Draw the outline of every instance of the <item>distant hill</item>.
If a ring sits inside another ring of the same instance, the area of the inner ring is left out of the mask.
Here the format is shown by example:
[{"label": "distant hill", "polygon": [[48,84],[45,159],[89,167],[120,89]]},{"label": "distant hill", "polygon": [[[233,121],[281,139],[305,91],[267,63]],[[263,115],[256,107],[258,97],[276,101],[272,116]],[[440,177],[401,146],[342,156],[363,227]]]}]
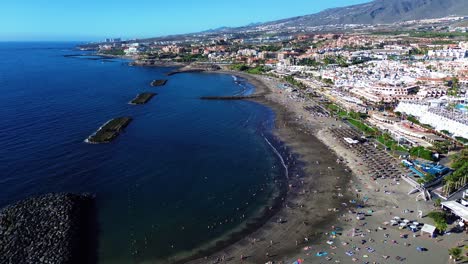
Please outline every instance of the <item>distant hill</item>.
[{"label": "distant hill", "polygon": [[468,16],[468,0],[375,0],[368,3],[338,8],[328,9],[316,14],[297,17],[266,23],[263,25],[273,25],[277,24],[285,27],[290,26],[313,26],[343,24],[385,24],[404,21],[444,17],[452,15],[463,16]]},{"label": "distant hill", "polygon": [[[468,0],[374,0],[367,3],[337,8],[327,9],[321,12],[314,14],[290,18],[264,23],[254,23],[241,27],[222,27],[197,33],[206,34],[235,33],[243,34],[247,32],[252,33],[256,33],[274,30],[285,33],[296,32],[304,32],[311,27],[336,28],[335,25],[356,24],[372,25],[381,24],[390,24],[398,22],[455,16],[461,16],[468,17]],[[169,36],[147,39],[152,40],[181,39],[192,34],[187,34],[183,35]],[[458,23],[460,26],[464,26],[467,20]]]}]

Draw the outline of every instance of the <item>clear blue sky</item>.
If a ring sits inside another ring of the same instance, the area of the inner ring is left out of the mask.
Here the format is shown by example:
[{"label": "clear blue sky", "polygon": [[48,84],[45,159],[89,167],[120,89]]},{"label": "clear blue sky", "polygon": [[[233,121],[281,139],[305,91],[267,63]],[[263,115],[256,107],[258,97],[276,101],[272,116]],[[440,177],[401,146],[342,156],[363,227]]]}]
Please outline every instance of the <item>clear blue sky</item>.
[{"label": "clear blue sky", "polygon": [[5,0],[0,4],[0,40],[14,41],[35,40],[99,40],[106,37],[136,38],[195,32],[223,26],[240,26],[255,22],[264,22],[284,18],[315,13],[327,8],[336,7],[368,2],[370,0],[237,0],[233,1],[213,0],[124,0]]}]

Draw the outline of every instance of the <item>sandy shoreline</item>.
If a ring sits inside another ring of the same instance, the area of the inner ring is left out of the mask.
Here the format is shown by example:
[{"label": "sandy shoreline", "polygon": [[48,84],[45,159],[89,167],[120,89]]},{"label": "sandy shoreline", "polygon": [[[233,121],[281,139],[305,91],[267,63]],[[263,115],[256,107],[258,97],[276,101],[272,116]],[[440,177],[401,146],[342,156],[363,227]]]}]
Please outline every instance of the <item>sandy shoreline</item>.
[{"label": "sandy shoreline", "polygon": [[[270,107],[276,114],[274,134],[284,145],[292,155],[297,156],[292,162],[297,164],[290,164],[292,170],[290,175],[288,192],[277,213],[264,224],[246,237],[238,238],[236,242],[215,253],[203,258],[184,263],[214,263],[222,259],[230,263],[241,263],[240,257],[244,257],[242,263],[264,263],[271,260],[286,259],[297,254],[299,248],[314,241],[318,242],[330,223],[336,221],[339,210],[339,204],[347,199],[343,197],[338,197],[336,189],[344,189],[348,184],[351,176],[346,167],[336,163],[337,157],[305,127],[303,120],[299,119],[293,109],[287,109],[292,105],[282,102],[283,95],[273,91],[273,83],[266,83],[266,78],[237,72],[225,71],[217,71],[218,74],[229,74],[243,78],[256,87],[255,94],[263,96],[252,100]],[[314,129],[320,128],[321,124],[315,119]],[[284,223],[278,223],[280,218]]]},{"label": "sandy shoreline", "polygon": [[[294,97],[278,87],[281,82],[273,78],[231,71],[205,71],[206,73],[227,74],[243,78],[256,87],[255,98],[248,99],[267,106],[275,112],[275,127],[273,133],[280,145],[280,153],[288,155],[287,161],[291,170],[285,197],[270,215],[264,215],[267,219],[236,233],[228,239],[186,258],[177,257],[168,259],[163,263],[187,263],[191,264],[220,263],[292,263],[300,257],[307,263],[323,263],[328,261],[336,263],[394,263],[407,260],[411,263],[423,263],[430,264],[447,263],[447,249],[454,246],[460,237],[444,237],[444,242],[434,244],[433,240],[419,236],[413,237],[408,231],[381,225],[396,215],[415,221],[432,224],[432,220],[425,218],[419,220],[416,213],[420,210],[426,213],[434,209],[429,202],[414,202],[415,196],[409,196],[410,186],[398,179],[379,179],[375,181],[370,180],[370,172],[373,168],[367,166],[367,160],[339,142],[340,138],[332,133],[332,128],[343,127],[350,130],[344,123],[331,117],[312,113],[304,107],[319,107],[315,100],[302,100]],[[415,257],[415,244],[431,250],[430,254],[420,254]],[[358,210],[371,212],[364,221],[356,220],[356,214]],[[400,166],[397,160],[389,159],[388,166]],[[327,256],[317,257],[316,252],[327,252]],[[360,207],[356,208],[355,199]]]},{"label": "sandy shoreline", "polygon": [[[330,117],[312,114],[303,107],[318,107],[317,101],[311,100],[306,101],[295,98],[278,88],[280,81],[268,77],[228,71],[221,71],[217,73],[235,75],[245,79],[256,87],[255,94],[263,96],[252,100],[270,107],[276,114],[274,133],[297,158],[297,162],[301,163],[299,177],[291,177],[289,190],[281,210],[260,228],[244,238],[216,253],[188,263],[192,264],[205,263],[292,263],[299,258],[308,263],[402,263],[422,263],[431,264],[448,263],[448,249],[464,243],[463,235],[444,236],[436,240],[412,232],[406,229],[400,229],[382,224],[396,216],[421,223],[433,224],[432,220],[425,217],[419,218],[418,211],[422,211],[424,215],[435,209],[430,202],[416,201],[416,195],[407,195],[412,188],[398,177],[372,180],[370,175],[376,172],[372,162],[340,142],[339,136],[332,134],[335,128],[352,130],[342,122]],[[394,175],[404,172],[398,161],[382,150],[375,150],[385,161],[384,167],[395,170]],[[357,212],[366,212],[366,217],[360,221],[356,219]],[[419,253],[415,247],[425,247],[430,253]],[[316,257],[317,252],[326,252],[328,256]],[[287,220],[282,224],[277,224],[278,219]]]}]

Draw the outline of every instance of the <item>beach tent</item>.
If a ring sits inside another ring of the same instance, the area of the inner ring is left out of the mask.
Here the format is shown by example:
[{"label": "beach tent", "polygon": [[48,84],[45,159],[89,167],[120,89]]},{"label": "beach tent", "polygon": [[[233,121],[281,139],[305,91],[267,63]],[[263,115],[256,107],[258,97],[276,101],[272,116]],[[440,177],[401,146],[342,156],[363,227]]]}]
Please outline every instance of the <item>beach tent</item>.
[{"label": "beach tent", "polygon": [[421,235],[424,235],[424,233],[428,233],[432,236],[430,237],[434,237],[435,231],[436,231],[436,227],[428,224],[424,224],[424,225],[421,230]]}]

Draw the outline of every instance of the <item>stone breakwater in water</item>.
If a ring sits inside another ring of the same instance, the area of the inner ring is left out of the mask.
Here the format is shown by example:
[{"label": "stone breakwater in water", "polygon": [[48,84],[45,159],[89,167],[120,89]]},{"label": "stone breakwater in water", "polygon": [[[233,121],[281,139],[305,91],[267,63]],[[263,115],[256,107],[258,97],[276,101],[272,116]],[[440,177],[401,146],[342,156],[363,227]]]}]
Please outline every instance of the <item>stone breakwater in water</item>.
[{"label": "stone breakwater in water", "polygon": [[96,263],[97,257],[96,250],[97,242],[95,210],[93,197],[86,195],[62,194],[49,194],[35,198],[31,198],[3,208],[0,212],[0,263],[80,263]]}]

